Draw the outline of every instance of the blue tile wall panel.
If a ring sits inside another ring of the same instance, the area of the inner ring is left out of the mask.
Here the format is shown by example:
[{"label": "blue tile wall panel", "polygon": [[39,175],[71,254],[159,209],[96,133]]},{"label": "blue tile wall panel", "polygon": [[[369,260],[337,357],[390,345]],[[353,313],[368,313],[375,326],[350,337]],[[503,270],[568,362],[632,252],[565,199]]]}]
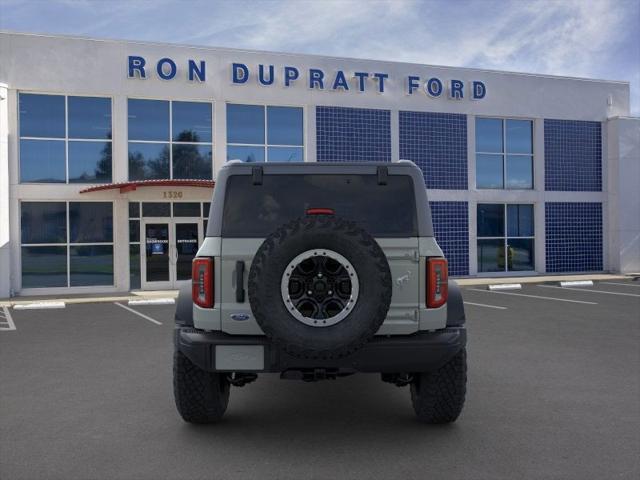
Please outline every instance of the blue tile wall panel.
[{"label": "blue tile wall panel", "polygon": [[546,268],[548,272],[568,272],[601,271],[603,267],[602,203],[564,202],[549,202],[545,204],[546,246]]},{"label": "blue tile wall panel", "polygon": [[404,111],[399,111],[399,138],[400,158],[411,160],[422,169],[426,184],[428,189],[453,189],[466,190],[468,185],[467,169],[467,120],[466,115],[458,114]]},{"label": "blue tile wall panel", "polygon": [[468,203],[459,201],[435,201],[430,203],[434,231],[436,239],[444,254],[448,261],[449,267],[449,274],[453,276],[463,276],[469,274],[469,243],[468,220]]},{"label": "blue tile wall panel", "polygon": [[544,119],[545,170],[545,189],[549,191],[602,191],[602,152],[601,123],[592,121],[580,121]]},{"label": "blue tile wall panel", "polygon": [[391,161],[390,111],[375,109],[349,108],[328,106],[317,106],[316,111],[316,127],[317,161],[322,162],[382,161]]}]

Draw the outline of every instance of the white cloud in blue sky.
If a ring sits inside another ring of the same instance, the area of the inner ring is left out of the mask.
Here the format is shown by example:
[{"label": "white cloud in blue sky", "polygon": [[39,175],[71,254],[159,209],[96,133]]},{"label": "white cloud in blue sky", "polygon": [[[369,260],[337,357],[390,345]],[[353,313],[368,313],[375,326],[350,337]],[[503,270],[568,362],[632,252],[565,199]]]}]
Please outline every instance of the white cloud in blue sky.
[{"label": "white cloud in blue sky", "polygon": [[0,28],[6,30],[166,42],[414,62],[428,64],[472,67],[631,81],[632,114],[640,115],[640,0],[535,0],[491,1],[417,0],[218,1],[74,0],[58,1],[0,0]]}]

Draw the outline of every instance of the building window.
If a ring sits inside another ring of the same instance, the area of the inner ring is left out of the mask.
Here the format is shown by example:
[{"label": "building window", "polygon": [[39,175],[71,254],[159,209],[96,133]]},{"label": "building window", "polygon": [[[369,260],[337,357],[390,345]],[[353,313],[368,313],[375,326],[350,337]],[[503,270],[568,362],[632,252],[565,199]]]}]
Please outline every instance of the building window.
[{"label": "building window", "polygon": [[239,159],[245,162],[304,162],[303,108],[299,107],[265,106],[257,105],[227,104],[227,160]]},{"label": "building window", "polygon": [[490,118],[478,118],[476,120],[476,188],[481,189],[533,189],[533,121],[525,120]]},{"label": "building window", "polygon": [[529,271],[534,271],[534,221],[533,204],[477,204],[477,248],[478,272]]},{"label": "building window", "polygon": [[113,286],[113,207],[111,202],[21,202],[21,234],[22,288],[90,286]]},{"label": "building window", "polygon": [[108,183],[112,181],[112,152],[111,99],[103,97],[86,97],[19,93],[20,154],[20,183]]},{"label": "building window", "polygon": [[138,99],[128,99],[128,159],[130,180],[165,179],[213,179],[212,104],[201,102],[186,102]]}]

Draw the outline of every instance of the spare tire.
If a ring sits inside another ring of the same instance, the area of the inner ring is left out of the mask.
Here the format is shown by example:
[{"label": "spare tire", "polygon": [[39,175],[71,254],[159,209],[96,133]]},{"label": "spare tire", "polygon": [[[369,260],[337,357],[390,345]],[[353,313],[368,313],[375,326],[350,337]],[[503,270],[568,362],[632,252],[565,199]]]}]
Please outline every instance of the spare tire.
[{"label": "spare tire", "polygon": [[319,358],[328,359],[344,357],[354,352],[371,339],[385,319],[391,302],[392,288],[390,269],[384,253],[373,237],[355,223],[329,215],[312,215],[291,221],[280,227],[267,237],[257,252],[250,269],[248,285],[249,300],[255,318],[266,335],[275,343],[292,355],[302,358]]}]

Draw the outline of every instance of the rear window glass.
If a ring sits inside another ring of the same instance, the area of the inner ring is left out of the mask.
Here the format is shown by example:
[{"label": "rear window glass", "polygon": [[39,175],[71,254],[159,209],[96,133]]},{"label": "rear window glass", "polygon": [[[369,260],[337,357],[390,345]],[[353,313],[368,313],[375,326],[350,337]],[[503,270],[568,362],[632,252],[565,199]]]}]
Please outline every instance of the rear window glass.
[{"label": "rear window glass", "polygon": [[228,237],[266,237],[282,224],[303,216],[308,208],[332,208],[337,216],[354,221],[375,237],[406,237],[417,236],[417,224],[414,191],[411,177],[404,175],[389,176],[386,185],[379,185],[376,175],[311,175],[264,175],[262,185],[253,185],[251,175],[234,175],[228,178],[223,216],[222,235]]}]

